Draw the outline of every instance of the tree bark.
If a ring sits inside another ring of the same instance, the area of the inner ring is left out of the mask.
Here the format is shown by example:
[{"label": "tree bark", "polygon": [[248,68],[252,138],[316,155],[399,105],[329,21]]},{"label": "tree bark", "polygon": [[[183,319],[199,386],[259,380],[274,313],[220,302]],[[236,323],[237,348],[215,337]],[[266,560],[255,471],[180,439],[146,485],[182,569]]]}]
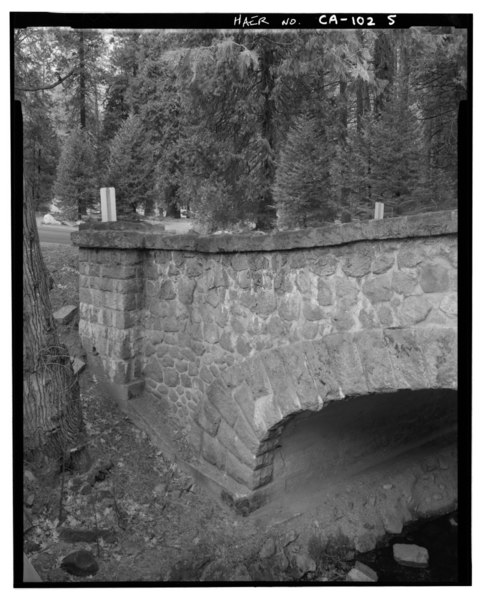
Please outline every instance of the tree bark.
[{"label": "tree bark", "polygon": [[169,184],[165,192],[165,197],[164,201],[166,210],[166,218],[171,218],[180,219],[181,215],[180,209],[177,202],[177,191],[178,187],[177,184]]},{"label": "tree bark", "polygon": [[[346,152],[348,129],[348,102],[347,81],[342,79],[339,84],[339,117],[340,137],[339,141],[342,153]],[[348,194],[348,188],[342,183],[340,191],[340,204],[342,211],[342,217],[345,222],[349,217]]]},{"label": "tree bark", "polygon": [[409,39],[406,31],[400,39],[400,84],[401,88],[400,93],[400,98],[403,108],[407,108],[409,104],[410,74],[410,65],[411,61]]},{"label": "tree bark", "polygon": [[33,206],[24,193],[23,198],[23,336],[23,399],[24,445],[25,457],[35,461],[41,458],[64,461],[70,455],[71,451],[83,443],[84,431],[78,382],[73,372],[68,351],[60,342],[53,317],[48,290],[47,271],[41,253]]},{"label": "tree bark", "polygon": [[79,35],[79,90],[80,112],[80,122],[81,128],[86,128],[86,88],[85,57],[85,53],[84,32],[80,30]]},{"label": "tree bark", "polygon": [[395,68],[395,57],[393,45],[390,37],[385,31],[381,30],[378,34],[375,44],[374,53],[374,66],[376,79],[382,81],[386,82],[385,89],[375,97],[374,104],[375,115],[379,117],[385,103],[389,101],[391,97]]}]

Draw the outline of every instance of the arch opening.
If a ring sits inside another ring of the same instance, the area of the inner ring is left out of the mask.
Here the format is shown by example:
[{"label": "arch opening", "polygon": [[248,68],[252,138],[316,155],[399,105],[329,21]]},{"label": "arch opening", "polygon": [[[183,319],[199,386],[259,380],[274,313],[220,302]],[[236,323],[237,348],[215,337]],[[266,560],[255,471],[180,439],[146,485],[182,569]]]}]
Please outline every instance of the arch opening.
[{"label": "arch opening", "polygon": [[373,496],[374,488],[384,491],[395,489],[414,518],[418,515],[443,512],[445,506],[452,506],[456,495],[456,458],[457,392],[451,389],[403,391],[354,397],[331,402],[318,412],[302,411],[285,420],[272,453],[272,476],[270,482],[260,489],[271,511],[287,515],[305,511],[320,502],[323,496],[337,497],[339,490],[350,490],[361,504]]}]

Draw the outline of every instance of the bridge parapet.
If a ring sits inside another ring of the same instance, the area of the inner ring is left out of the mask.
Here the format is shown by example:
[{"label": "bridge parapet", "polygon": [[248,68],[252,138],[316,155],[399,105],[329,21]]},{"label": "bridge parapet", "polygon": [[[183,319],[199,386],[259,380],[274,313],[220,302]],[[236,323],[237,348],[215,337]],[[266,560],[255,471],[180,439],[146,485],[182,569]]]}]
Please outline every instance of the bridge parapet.
[{"label": "bridge parapet", "polygon": [[404,389],[456,388],[457,248],[457,210],[275,233],[200,236],[169,234],[147,223],[105,223],[81,228],[73,237],[80,248],[80,334],[90,358],[100,363],[107,383],[124,403],[142,391],[152,396],[166,419],[183,432],[206,469],[211,470],[227,487],[241,494],[271,481],[271,451],[287,417],[299,411],[318,411],[328,402],[345,397]]}]

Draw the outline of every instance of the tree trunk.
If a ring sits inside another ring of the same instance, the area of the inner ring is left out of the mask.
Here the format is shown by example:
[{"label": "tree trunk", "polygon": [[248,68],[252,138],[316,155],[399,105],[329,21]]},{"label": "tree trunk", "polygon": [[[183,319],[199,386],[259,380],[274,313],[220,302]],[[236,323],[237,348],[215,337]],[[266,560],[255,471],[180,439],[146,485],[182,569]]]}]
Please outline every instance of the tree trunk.
[{"label": "tree trunk", "polygon": [[385,31],[381,30],[378,34],[375,44],[374,55],[374,67],[376,79],[380,81],[385,81],[385,86],[382,92],[375,97],[374,104],[375,115],[379,116],[386,102],[390,100],[395,69],[395,57],[393,45],[390,36]]},{"label": "tree trunk", "polygon": [[34,210],[38,210],[40,204],[41,198],[41,188],[42,172],[41,167],[42,153],[41,148],[39,148],[37,158],[37,188],[35,197],[34,202]]},{"label": "tree trunk", "polygon": [[400,39],[400,100],[403,108],[408,108],[409,104],[410,72],[410,65],[411,61],[409,37],[405,31],[404,32]]},{"label": "tree trunk", "polygon": [[[339,136],[340,149],[342,153],[346,152],[348,128],[348,101],[347,84],[346,80],[341,80],[339,86],[339,124],[340,138]],[[342,212],[342,218],[345,222],[349,218],[348,195],[348,189],[342,182],[340,193],[340,204]]]},{"label": "tree trunk", "polygon": [[[370,98],[369,94],[368,83],[359,76],[356,81],[356,115],[357,133],[361,135],[363,123],[363,117],[365,114],[370,112]],[[365,37],[361,29],[356,32],[358,43],[362,46],[366,44]]]},{"label": "tree trunk", "polygon": [[359,77],[356,83],[356,113],[357,133],[361,134],[362,128],[363,116],[370,111],[370,99],[368,87],[368,83]]},{"label": "tree trunk", "polygon": [[79,35],[79,92],[80,114],[80,125],[83,130],[86,126],[86,83],[85,60],[85,55],[84,32],[80,30]]},{"label": "tree trunk", "polygon": [[47,271],[41,253],[33,206],[23,192],[23,328],[23,399],[24,445],[25,457],[35,461],[41,458],[64,460],[70,456],[70,451],[83,442],[84,432],[78,382],[73,372],[68,351],[60,342],[53,317],[48,290]]},{"label": "tree trunk", "polygon": [[164,201],[166,209],[166,218],[174,218],[179,219],[181,216],[180,209],[177,202],[177,192],[178,188],[177,184],[169,184],[165,192],[165,197]]}]

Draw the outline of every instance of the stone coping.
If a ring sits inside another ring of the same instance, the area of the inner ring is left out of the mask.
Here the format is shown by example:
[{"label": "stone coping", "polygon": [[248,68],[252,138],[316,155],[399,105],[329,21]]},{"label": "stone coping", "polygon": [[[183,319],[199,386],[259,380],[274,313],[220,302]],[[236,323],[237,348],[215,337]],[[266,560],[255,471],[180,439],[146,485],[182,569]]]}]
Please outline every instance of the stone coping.
[{"label": "stone coping", "polygon": [[333,246],[360,241],[433,236],[457,233],[457,210],[426,213],[379,220],[359,221],[341,224],[330,223],[319,227],[294,230],[277,231],[267,234],[255,232],[224,234],[201,235],[194,233],[181,234],[166,232],[163,225],[144,222],[125,221],[81,224],[78,232],[74,232],[71,237],[73,244],[83,248],[174,250],[208,253],[263,252]]}]

